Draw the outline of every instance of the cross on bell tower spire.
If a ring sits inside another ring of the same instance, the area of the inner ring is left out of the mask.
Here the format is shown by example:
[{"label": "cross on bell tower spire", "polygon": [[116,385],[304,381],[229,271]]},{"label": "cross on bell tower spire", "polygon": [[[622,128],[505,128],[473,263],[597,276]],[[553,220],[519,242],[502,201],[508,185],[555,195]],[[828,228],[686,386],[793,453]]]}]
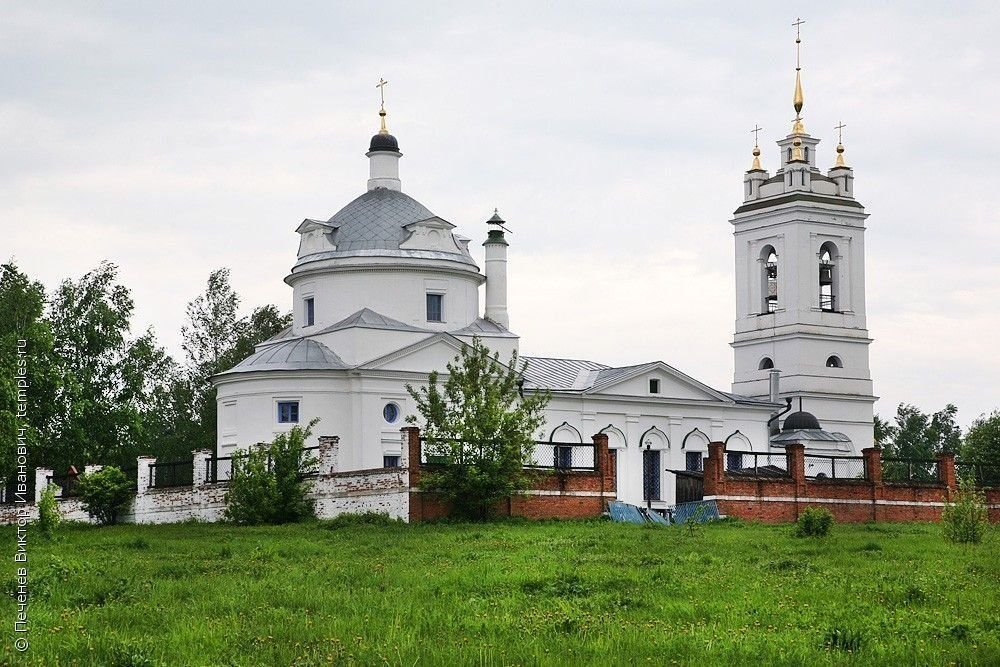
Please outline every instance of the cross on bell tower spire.
[{"label": "cross on bell tower spire", "polygon": [[388,131],[386,123],[386,119],[387,113],[385,109],[384,88],[389,83],[385,79],[380,77],[380,82],[375,86],[380,90],[381,104],[379,113],[381,126],[379,130],[380,134],[388,134]]},{"label": "cross on bell tower spire", "polygon": [[795,86],[793,98],[793,104],[796,114],[793,124],[792,134],[804,134],[805,132],[801,117],[801,112],[804,102],[804,96],[801,81],[801,37],[800,26],[806,22],[798,18],[792,25],[796,28],[796,68]]}]

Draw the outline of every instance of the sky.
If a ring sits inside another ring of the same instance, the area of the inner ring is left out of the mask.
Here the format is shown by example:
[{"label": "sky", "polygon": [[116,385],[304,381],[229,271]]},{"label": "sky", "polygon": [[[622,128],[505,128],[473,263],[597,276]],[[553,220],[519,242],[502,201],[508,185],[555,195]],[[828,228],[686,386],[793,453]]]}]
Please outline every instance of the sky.
[{"label": "sky", "polygon": [[282,281],[295,259],[299,221],[330,216],[366,189],[368,140],[377,128],[378,80],[384,76],[390,129],[400,141],[402,189],[469,236],[480,266],[487,219],[498,206],[510,229],[509,297],[512,329],[520,334],[523,354],[584,358],[616,365],[661,359],[710,385],[727,390],[733,368],[734,268],[731,214],[742,201],[742,174],[750,166],[754,124],[761,125],[762,165],[773,172],[779,159],[775,141],[790,131],[795,54],[793,20],[802,16],[804,123],[819,144],[819,166],[833,166],[837,124],[843,121],[847,161],[855,170],[856,197],[867,207],[867,304],[877,413],[890,416],[901,401],[932,411],[955,402],[962,424],[1000,406],[998,336],[1000,329],[1000,193],[993,170],[999,163],[1000,5],[993,3],[888,3],[506,2],[293,2],[6,2],[0,10],[0,261],[11,259],[50,289],[110,259],[136,300],[135,330],[153,327],[161,343],[179,358],[185,304],[202,292],[211,270],[228,266],[245,311],[270,302],[290,310],[292,292]]}]

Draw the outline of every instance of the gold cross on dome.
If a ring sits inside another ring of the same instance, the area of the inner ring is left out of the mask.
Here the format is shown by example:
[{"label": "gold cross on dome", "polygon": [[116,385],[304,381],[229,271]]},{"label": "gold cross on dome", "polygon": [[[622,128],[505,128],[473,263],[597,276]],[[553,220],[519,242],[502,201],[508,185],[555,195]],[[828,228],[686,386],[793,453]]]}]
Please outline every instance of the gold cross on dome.
[{"label": "gold cross on dome", "polygon": [[800,45],[801,43],[800,26],[805,23],[801,18],[797,18],[796,22],[791,25],[796,28],[796,69],[798,70],[800,67]]},{"label": "gold cross on dome", "polygon": [[843,130],[847,126],[840,121],[838,125],[833,128],[837,130],[838,130],[838,143],[842,145],[842,128]]},{"label": "gold cross on dome", "polygon": [[750,133],[754,134],[755,140],[755,147],[758,146],[758,134],[760,130],[761,132],[763,128],[759,127],[755,122],[755,128]]},{"label": "gold cross on dome", "polygon": [[389,83],[385,79],[380,77],[380,82],[375,86],[380,89],[381,105],[384,109],[384,87]]}]

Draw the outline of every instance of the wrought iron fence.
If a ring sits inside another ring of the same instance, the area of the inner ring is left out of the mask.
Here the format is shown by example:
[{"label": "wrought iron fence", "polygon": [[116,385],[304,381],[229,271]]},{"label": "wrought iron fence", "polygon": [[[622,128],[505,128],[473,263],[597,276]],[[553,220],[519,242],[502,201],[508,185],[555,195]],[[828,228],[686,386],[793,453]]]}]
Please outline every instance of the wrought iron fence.
[{"label": "wrought iron fence", "polygon": [[181,460],[170,462],[157,462],[149,464],[149,488],[169,488],[193,485],[193,460]]},{"label": "wrought iron fence", "polygon": [[138,489],[138,466],[127,466],[119,469],[125,474],[126,479],[130,481],[133,491]]},{"label": "wrought iron fence", "polygon": [[749,477],[788,477],[788,458],[786,453],[760,453],[756,452],[727,450],[725,458],[725,472],[729,475]]},{"label": "wrought iron fence", "polygon": [[882,475],[883,481],[894,482],[909,482],[936,483],[940,481],[938,460],[920,459],[882,458]]},{"label": "wrought iron fence", "polygon": [[[596,469],[596,451],[593,443],[566,443],[538,441],[523,467],[532,469],[570,471]],[[425,438],[421,437],[421,463],[430,465],[469,464],[480,458],[489,457],[490,449],[496,447],[498,443],[486,441],[479,442],[440,438]]]},{"label": "wrought iron fence", "polygon": [[864,457],[848,456],[806,455],[804,458],[805,478],[819,480],[828,479],[837,480],[858,479],[868,479]]},{"label": "wrought iron fence", "polygon": [[955,467],[957,476],[959,480],[968,479],[972,479],[975,485],[979,487],[1000,487],[1000,465],[996,464],[989,464],[973,462],[956,461]]},{"label": "wrought iron fence", "polygon": [[[205,483],[213,483],[228,482],[232,480],[234,467],[238,468],[241,461],[247,458],[246,454],[239,454],[228,457],[213,457],[206,459]],[[319,475],[318,462],[314,453],[320,447],[315,446],[303,448],[299,467],[303,469],[300,474],[303,478]],[[274,463],[272,457],[268,456],[266,460],[266,468],[269,472],[274,470]],[[310,458],[314,459],[312,463],[303,467],[304,462],[308,461]]]}]

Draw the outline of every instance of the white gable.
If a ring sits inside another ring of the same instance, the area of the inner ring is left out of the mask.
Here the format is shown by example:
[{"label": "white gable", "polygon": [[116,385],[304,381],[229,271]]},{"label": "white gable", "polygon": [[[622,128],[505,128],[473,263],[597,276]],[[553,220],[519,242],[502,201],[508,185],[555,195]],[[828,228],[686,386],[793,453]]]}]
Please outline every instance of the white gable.
[{"label": "white gable", "polygon": [[427,373],[433,370],[437,370],[442,373],[447,372],[447,364],[452,362],[461,349],[462,343],[453,337],[445,334],[438,334],[430,336],[422,341],[365,363],[359,364],[361,368],[370,369],[404,371],[408,372]]},{"label": "white gable", "polygon": [[[725,396],[672,369],[664,364],[652,364],[638,369],[626,375],[622,379],[603,384],[599,381],[593,393],[605,395],[617,395],[641,397],[646,396],[655,398],[706,401],[721,401],[729,402]],[[650,388],[650,380],[659,381],[658,393],[651,393]]]}]

